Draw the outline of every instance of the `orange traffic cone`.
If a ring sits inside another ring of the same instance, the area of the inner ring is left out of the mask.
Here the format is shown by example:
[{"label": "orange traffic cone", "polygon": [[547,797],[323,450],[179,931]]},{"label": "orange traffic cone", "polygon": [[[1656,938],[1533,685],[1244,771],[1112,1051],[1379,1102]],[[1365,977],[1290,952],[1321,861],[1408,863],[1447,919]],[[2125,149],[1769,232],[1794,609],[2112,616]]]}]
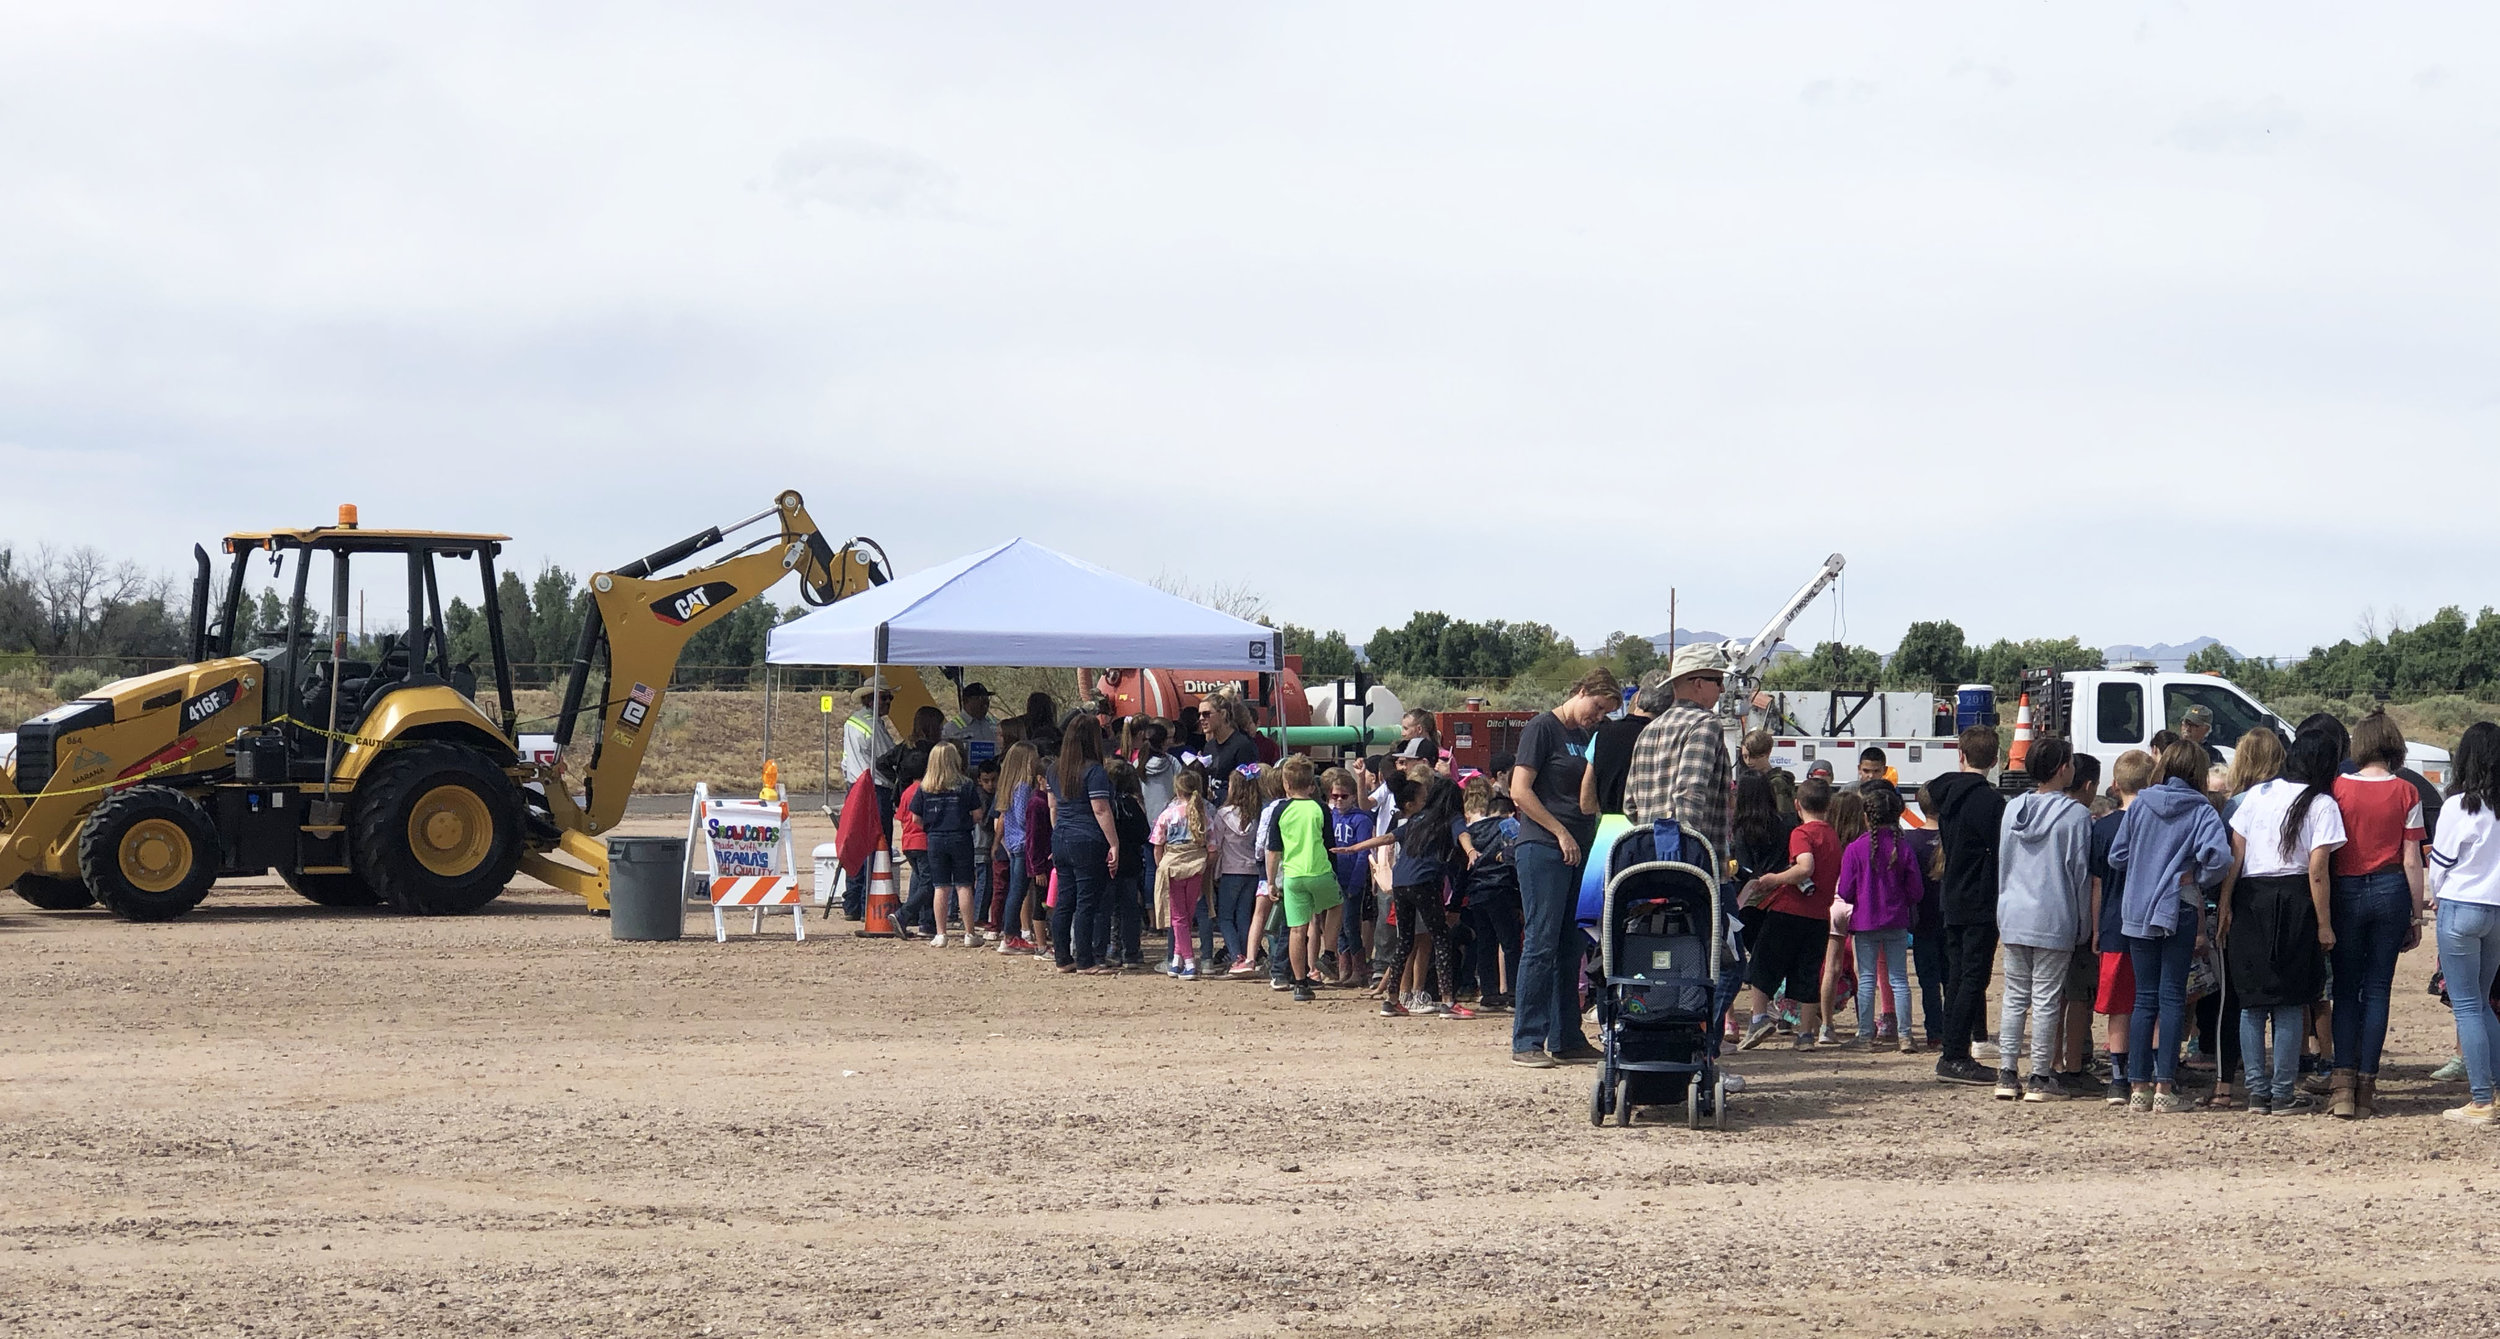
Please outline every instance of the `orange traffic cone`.
[{"label": "orange traffic cone", "polygon": [[2033,724],[2027,691],[2020,696],[2012,744],[2006,766],[2007,770],[2025,773],[2033,740]]},{"label": "orange traffic cone", "polygon": [[888,849],[881,845],[873,854],[868,873],[868,889],[865,901],[864,928],[858,932],[858,937],[895,937],[897,933],[894,917],[900,905],[895,889],[891,858]]}]

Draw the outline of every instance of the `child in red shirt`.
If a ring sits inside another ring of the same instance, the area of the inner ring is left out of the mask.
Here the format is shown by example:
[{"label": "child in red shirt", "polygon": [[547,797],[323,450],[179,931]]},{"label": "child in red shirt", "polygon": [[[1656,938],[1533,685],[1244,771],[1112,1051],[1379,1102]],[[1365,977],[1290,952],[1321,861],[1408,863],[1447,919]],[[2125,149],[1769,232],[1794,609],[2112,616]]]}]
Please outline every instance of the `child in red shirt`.
[{"label": "child in red shirt", "polygon": [[1790,867],[1754,880],[1743,890],[1747,901],[1762,897],[1763,922],[1747,967],[1751,1017],[1738,1049],[1755,1049],[1776,1030],[1770,1002],[1783,991],[1800,1006],[1795,1048],[1812,1050],[1822,1011],[1819,1005],[1833,884],[1840,867],[1843,847],[1828,820],[1834,792],[1827,778],[1811,775],[1797,790],[1796,801],[1801,823],[1790,835]]}]

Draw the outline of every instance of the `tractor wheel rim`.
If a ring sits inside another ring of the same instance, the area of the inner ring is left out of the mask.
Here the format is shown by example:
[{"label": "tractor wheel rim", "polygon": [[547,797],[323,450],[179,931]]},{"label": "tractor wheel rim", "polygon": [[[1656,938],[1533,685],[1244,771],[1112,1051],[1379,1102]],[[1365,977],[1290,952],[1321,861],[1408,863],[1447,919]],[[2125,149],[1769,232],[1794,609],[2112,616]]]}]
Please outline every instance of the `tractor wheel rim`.
[{"label": "tractor wheel rim", "polygon": [[191,873],[193,855],[189,834],[180,824],[165,818],[145,818],[128,828],[117,847],[117,860],[123,879],[142,891],[154,894],[167,893],[181,884]]},{"label": "tractor wheel rim", "polygon": [[423,793],[411,808],[407,824],[408,843],[419,864],[438,877],[455,878],[471,874],[485,862],[495,837],[492,816],[483,798],[461,784],[443,784]]}]

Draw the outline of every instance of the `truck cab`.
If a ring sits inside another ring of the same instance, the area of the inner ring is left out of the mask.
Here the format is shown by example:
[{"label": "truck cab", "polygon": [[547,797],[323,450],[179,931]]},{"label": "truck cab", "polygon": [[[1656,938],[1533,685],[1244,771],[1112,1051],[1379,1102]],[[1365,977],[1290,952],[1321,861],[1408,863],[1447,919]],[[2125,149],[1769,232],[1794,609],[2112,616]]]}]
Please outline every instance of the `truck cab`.
[{"label": "truck cab", "polygon": [[[2100,758],[2105,768],[2128,749],[2147,748],[2156,732],[2177,730],[2190,707],[2202,706],[2211,711],[2213,725],[2207,741],[2229,758],[2242,737],[2258,726],[2270,728],[2289,743],[2295,726],[2229,681],[2216,675],[2166,672],[2146,667],[2096,671],[2039,671],[2025,677],[2025,690],[2031,695],[2035,728],[2067,738],[2077,750]],[[2449,768],[2448,751],[2429,744],[2408,742],[2408,763],[2436,785],[2446,785]]]}]

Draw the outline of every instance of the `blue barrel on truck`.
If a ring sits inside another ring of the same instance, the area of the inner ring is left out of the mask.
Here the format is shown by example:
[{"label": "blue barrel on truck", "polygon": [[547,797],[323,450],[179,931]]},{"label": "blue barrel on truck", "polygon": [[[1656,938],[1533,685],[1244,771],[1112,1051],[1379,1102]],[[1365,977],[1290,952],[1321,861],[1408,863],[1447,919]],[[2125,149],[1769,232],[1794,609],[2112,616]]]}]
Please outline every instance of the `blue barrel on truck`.
[{"label": "blue barrel on truck", "polygon": [[1995,688],[1988,684],[1963,684],[1956,691],[1956,731],[1967,730],[1976,724],[1994,728],[1998,723]]}]

